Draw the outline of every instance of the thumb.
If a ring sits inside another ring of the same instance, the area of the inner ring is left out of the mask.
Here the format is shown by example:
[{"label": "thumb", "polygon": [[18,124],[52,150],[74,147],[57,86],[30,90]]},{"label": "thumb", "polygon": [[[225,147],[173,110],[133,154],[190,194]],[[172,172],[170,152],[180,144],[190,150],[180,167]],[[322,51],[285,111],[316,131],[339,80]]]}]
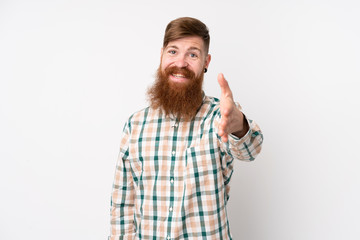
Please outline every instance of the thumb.
[{"label": "thumb", "polygon": [[231,91],[228,83],[226,79],[225,79],[223,74],[221,73],[219,73],[217,78],[219,85],[221,89],[221,93],[227,95],[227,94],[231,94]]}]

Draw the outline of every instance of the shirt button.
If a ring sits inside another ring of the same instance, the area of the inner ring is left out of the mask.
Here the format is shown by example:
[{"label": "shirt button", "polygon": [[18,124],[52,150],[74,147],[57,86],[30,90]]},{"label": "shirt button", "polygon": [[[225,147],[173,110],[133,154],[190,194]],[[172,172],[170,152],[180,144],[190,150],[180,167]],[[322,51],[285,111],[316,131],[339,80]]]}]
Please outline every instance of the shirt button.
[{"label": "shirt button", "polygon": [[172,155],[174,156],[175,155],[175,151],[172,151]]},{"label": "shirt button", "polygon": [[171,213],[173,211],[173,207],[170,207],[169,210]]},{"label": "shirt button", "polygon": [[170,181],[171,183],[172,185],[174,183],[174,179],[172,177]]},{"label": "shirt button", "polygon": [[169,234],[167,237],[168,240],[170,239],[170,238]]}]

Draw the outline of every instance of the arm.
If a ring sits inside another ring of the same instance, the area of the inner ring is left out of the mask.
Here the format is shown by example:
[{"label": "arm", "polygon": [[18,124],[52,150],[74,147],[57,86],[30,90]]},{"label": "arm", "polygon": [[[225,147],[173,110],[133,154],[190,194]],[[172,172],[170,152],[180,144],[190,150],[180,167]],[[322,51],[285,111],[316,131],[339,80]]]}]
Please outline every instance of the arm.
[{"label": "arm", "polygon": [[235,104],[228,82],[224,78],[223,74],[218,74],[218,81],[221,89],[220,108],[220,120],[218,124],[218,134],[221,139],[222,147],[224,151],[238,159],[252,161],[260,153],[263,140],[263,136],[259,127],[254,121],[248,120],[242,112],[239,104]]},{"label": "arm", "polygon": [[134,199],[135,201],[134,185],[132,177],[129,159],[129,148],[128,144],[129,140],[129,132],[126,124],[123,131],[123,135],[121,140],[119,157],[116,166],[115,174],[112,193],[111,200],[111,233],[108,239],[110,240],[129,239],[133,239],[135,234],[134,215]]}]

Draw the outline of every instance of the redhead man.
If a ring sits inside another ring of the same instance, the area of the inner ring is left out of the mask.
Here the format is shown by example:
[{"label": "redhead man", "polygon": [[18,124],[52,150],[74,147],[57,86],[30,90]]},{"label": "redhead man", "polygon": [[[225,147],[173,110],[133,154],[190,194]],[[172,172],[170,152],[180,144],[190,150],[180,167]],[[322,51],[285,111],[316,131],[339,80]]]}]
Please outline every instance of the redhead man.
[{"label": "redhead man", "polygon": [[108,240],[129,239],[232,239],[229,226],[226,205],[229,198],[229,184],[232,176],[234,159],[252,161],[259,154],[263,140],[263,136],[257,124],[242,113],[240,105],[234,102],[231,90],[222,73],[217,78],[221,91],[220,99],[206,96],[202,89],[204,75],[207,71],[211,58],[209,51],[210,38],[208,29],[205,24],[194,18],[185,17],[173,20],[167,26],[161,51],[161,61],[154,84],[148,90],[149,107],[139,111],[130,116],[124,127],[121,141],[119,157],[117,163],[111,199],[111,233]]}]

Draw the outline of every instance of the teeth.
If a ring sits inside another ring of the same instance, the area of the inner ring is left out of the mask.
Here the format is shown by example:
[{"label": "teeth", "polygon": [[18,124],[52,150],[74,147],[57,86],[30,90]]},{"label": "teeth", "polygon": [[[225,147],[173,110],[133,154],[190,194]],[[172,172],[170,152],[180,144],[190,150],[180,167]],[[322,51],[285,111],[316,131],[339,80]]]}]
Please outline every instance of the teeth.
[{"label": "teeth", "polygon": [[180,78],[184,78],[185,76],[181,74],[171,74],[175,77]]}]

